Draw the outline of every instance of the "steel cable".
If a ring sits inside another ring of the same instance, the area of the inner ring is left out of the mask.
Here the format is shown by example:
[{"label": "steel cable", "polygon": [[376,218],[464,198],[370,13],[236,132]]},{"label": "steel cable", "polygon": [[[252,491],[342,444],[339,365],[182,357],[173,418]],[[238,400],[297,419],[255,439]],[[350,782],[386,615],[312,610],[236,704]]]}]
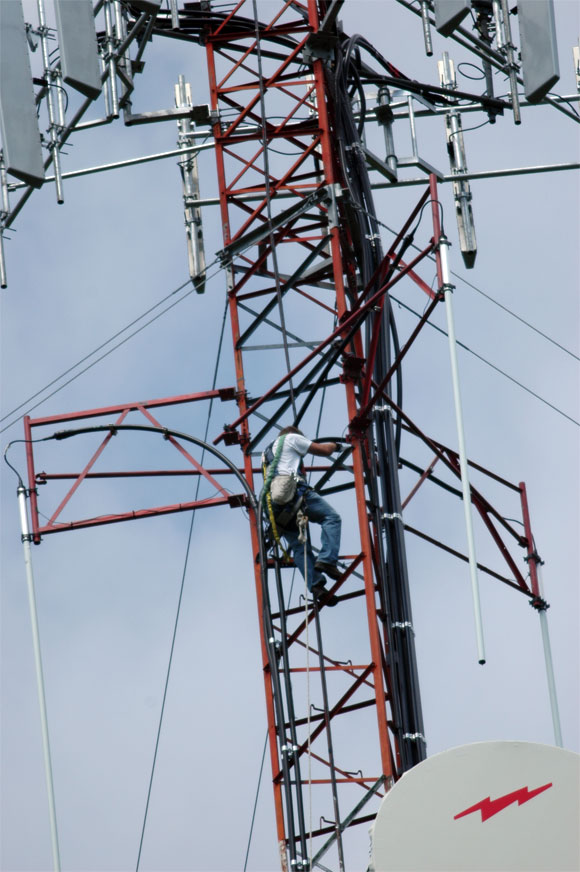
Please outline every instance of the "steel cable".
[{"label": "steel cable", "polygon": [[[495,365],[457,339],[457,345],[474,356],[482,362],[515,384],[523,390],[549,407],[576,425],[580,427],[580,422],[573,418],[541,396]],[[393,297],[393,300],[400,306],[420,318],[420,314],[398,299]],[[428,326],[440,333],[446,336],[448,335],[445,330],[429,321],[427,321]]]},{"label": "steel cable", "polygon": [[[450,269],[451,274],[495,305],[536,333],[576,360],[580,362],[580,356],[577,355],[516,313],[476,286],[463,276]],[[379,224],[395,236],[397,235],[396,231],[379,219],[377,219]],[[411,242],[411,247],[418,251],[422,250],[415,244]],[[434,255],[428,255],[428,259],[435,261]]]},{"label": "steel cable", "polygon": [[[81,359],[32,395],[22,402],[10,412],[5,414],[0,420],[3,421],[8,418],[59,381],[112,342],[191,283],[190,278],[164,297],[147,310],[127,324]],[[32,411],[92,368],[137,335],[143,330],[155,322],[177,305],[185,300],[195,291],[192,286],[189,290],[144,324],[139,327],[83,369],[76,373],[69,379],[13,420],[0,429],[0,433],[8,429]],[[207,275],[208,270],[220,262],[217,257],[206,269],[206,279],[210,279],[223,270],[221,266],[214,272]]]},{"label": "steel cable", "polygon": [[246,872],[254,826],[257,807],[262,777],[265,758],[268,742],[268,730],[266,730],[266,734],[262,756],[255,798],[254,803],[249,835],[244,864],[243,872]]},{"label": "steel cable", "polygon": [[[149,782],[136,866],[136,872],[139,870],[153,782],[157,759],[168,688],[180,615],[193,531],[194,522],[196,513],[194,508],[192,512],[177,606],[164,689],[155,745],[151,772]],[[228,307],[226,301],[219,340],[213,379],[212,390],[215,390]],[[209,406],[204,437],[204,443],[207,439],[213,405],[213,397]],[[201,475],[197,482],[195,498],[197,500],[198,495],[201,484]],[[205,455],[205,448],[201,455],[201,464]]]}]

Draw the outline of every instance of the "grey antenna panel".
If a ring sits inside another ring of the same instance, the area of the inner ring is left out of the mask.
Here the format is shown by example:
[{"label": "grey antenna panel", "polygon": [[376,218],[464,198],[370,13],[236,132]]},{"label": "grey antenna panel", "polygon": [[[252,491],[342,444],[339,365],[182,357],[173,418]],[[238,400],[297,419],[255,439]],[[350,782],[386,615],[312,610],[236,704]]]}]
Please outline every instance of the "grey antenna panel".
[{"label": "grey antenna panel", "polygon": [[86,96],[94,99],[100,94],[102,87],[98,56],[97,39],[92,4],[91,0],[54,0],[55,13],[59,40],[63,77],[65,82]]},{"label": "grey antenna panel", "polygon": [[518,14],[520,34],[522,63],[522,72],[526,97],[531,102],[539,102],[550,90],[559,79],[559,68],[556,37],[554,7],[553,0],[521,0],[518,4]]},{"label": "grey antenna panel", "polygon": [[470,0],[434,0],[435,22],[435,26],[438,32],[444,36],[448,36],[460,25],[462,21],[469,12],[471,7]]},{"label": "grey antenna panel", "polygon": [[0,131],[2,139],[4,160],[7,172],[30,185],[40,187],[44,180],[44,171],[40,133],[38,124],[23,10],[21,0],[0,0]]}]

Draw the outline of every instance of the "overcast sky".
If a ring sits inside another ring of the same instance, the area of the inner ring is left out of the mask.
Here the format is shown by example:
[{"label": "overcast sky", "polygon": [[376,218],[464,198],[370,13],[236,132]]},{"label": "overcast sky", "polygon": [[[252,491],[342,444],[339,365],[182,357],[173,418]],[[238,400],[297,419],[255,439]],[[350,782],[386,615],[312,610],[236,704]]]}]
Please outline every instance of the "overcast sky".
[{"label": "overcast sky", "polygon": [[[205,390],[211,387],[225,302],[225,275],[213,269],[203,297],[193,293],[113,352],[114,340],[79,366],[75,365],[188,279],[180,174],[174,159],[68,180],[62,207],[49,183],[28,201],[5,245],[9,284],[2,296],[2,446],[23,436],[21,413],[39,416]],[[469,457],[512,482],[526,481],[536,546],[541,556],[565,748],[579,751],[578,693],[579,275],[579,191],[577,170],[483,180],[471,183],[479,252],[474,270],[466,271],[459,252],[451,186],[440,186],[457,288],[454,298],[458,339],[479,356],[459,350],[467,448]],[[191,520],[186,514],[46,537],[33,551],[63,869],[72,872],[124,872],[135,867],[162,696]],[[243,867],[266,727],[249,528],[243,513],[225,508],[198,513],[195,520],[159,755],[140,868],[149,872],[235,872]],[[554,743],[538,618],[523,596],[485,576],[480,581],[488,663],[478,666],[467,567],[409,536],[407,550],[428,754],[466,743],[501,738]],[[2,869],[6,872],[43,872],[51,868],[50,836],[31,638],[14,475],[2,469]],[[517,128],[509,115],[464,136],[471,171],[579,161],[579,125],[549,106],[522,109],[523,123]],[[438,84],[437,61],[446,49],[455,61],[475,60],[434,33],[434,58],[425,57],[420,20],[390,0],[347,0],[341,14],[346,33],[361,32],[406,76]],[[427,327],[404,366],[405,410],[423,431],[453,447],[457,445],[446,337]],[[133,104],[134,112],[170,108],[179,73],[192,83],[194,103],[209,102],[205,53],[200,47],[161,38],[148,45]],[[174,123],[127,129],[119,122],[76,135],[63,158],[64,171],[170,150],[178,138]],[[78,516],[191,499],[191,485],[176,483],[129,487],[118,481],[77,497]],[[465,550],[461,504],[436,491],[409,505],[406,522]],[[248,869],[263,872],[279,868],[267,759]],[[572,49],[579,36],[578,5],[574,0],[556,0],[561,79],[554,90],[570,96],[576,89]],[[178,460],[143,436],[113,448],[112,465],[179,466]],[[377,193],[377,213],[386,226],[398,230],[419,195],[417,187]],[[448,172],[443,119],[418,119],[419,152],[429,163]],[[69,440],[37,455],[57,471],[77,471],[98,441]],[[201,404],[158,414],[164,424],[203,437],[209,407]],[[204,213],[205,256],[210,263],[222,245],[217,208],[208,206]],[[325,617],[330,639],[350,633],[348,605],[344,604]],[[217,193],[212,150],[200,155],[202,197]],[[227,325],[217,386],[234,384],[230,333]],[[320,432],[342,433],[347,424],[341,405],[325,408]],[[213,439],[236,414],[232,403],[214,406],[208,432]],[[504,571],[481,526],[476,525],[477,557]],[[351,849],[349,870],[366,868],[368,836],[362,831]],[[345,521],[345,547],[358,547],[350,502],[335,498]],[[420,312],[427,300],[419,289],[400,287],[400,300]],[[400,333],[406,338],[417,321],[407,309],[394,306]],[[403,129],[395,132],[399,156],[409,155],[408,137]],[[16,467],[26,469],[22,445],[14,445],[9,456]],[[321,339],[315,322],[301,325],[303,339]],[[459,75],[459,88],[480,91],[482,83]],[[464,117],[464,129],[484,122],[481,113]],[[507,516],[519,508],[510,497],[501,505]],[[498,96],[508,91],[502,76],[495,76]],[[87,117],[103,117],[102,100]],[[361,736],[352,733],[353,763]],[[402,492],[411,488],[412,477],[403,475]],[[509,312],[551,337],[550,342]],[[261,1],[265,18],[275,4]],[[443,310],[433,320],[445,327]],[[35,22],[32,2],[26,17]]]}]

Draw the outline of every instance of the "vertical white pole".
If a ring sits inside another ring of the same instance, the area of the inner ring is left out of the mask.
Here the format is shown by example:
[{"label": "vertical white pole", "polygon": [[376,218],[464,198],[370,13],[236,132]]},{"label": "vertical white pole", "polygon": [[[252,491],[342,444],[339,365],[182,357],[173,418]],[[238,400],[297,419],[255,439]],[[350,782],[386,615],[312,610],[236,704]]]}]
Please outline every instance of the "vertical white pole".
[{"label": "vertical white pole", "polygon": [[177,0],[169,0],[169,2],[171,13],[171,25],[172,29],[178,30],[180,26],[178,4]]},{"label": "vertical white pole", "polygon": [[119,100],[117,82],[117,66],[115,36],[113,18],[112,0],[105,0],[104,6],[106,37],[110,90],[111,115],[115,118],[119,117]]},{"label": "vertical white pole", "polygon": [[[184,212],[190,277],[197,293],[203,293],[205,289],[205,257],[202,226],[201,210],[193,205],[194,201],[199,199],[200,194],[198,165],[196,153],[186,153],[179,161],[181,172],[183,187]],[[194,144],[195,125],[192,119],[178,119],[178,147],[184,149]],[[192,108],[191,86],[185,82],[184,76],[180,74],[175,89],[175,103],[177,108]]]},{"label": "vertical white pole", "polygon": [[421,14],[423,29],[425,48],[426,55],[430,58],[433,54],[429,16],[429,3],[425,0],[421,0],[420,7],[421,5]]},{"label": "vertical white pole", "polygon": [[4,252],[3,243],[3,236],[7,218],[9,217],[10,211],[8,189],[5,166],[2,152],[0,151],[0,288],[7,288],[7,279]]},{"label": "vertical white pole", "polygon": [[485,664],[485,654],[478,579],[473,530],[471,496],[464,433],[458,370],[455,330],[452,302],[452,291],[453,287],[449,281],[448,249],[450,244],[447,238],[442,233],[439,241],[445,305],[446,309],[453,391],[454,397],[461,477],[467,537],[468,552],[476,633],[478,656],[478,663]]},{"label": "vertical white pole", "polygon": [[37,5],[39,21],[39,30],[44,69],[47,86],[47,107],[49,122],[50,143],[49,147],[53,161],[55,184],[58,205],[64,203],[60,155],[60,137],[62,130],[59,124],[58,111],[58,98],[55,106],[55,99],[54,88],[58,90],[54,72],[51,68],[48,44],[48,38],[49,30],[46,25],[44,5],[43,0],[37,0]]},{"label": "vertical white pole", "polygon": [[[552,656],[550,639],[546,611],[546,607],[538,609],[544,650],[548,688],[556,747],[563,747],[561,728]],[[537,566],[538,586],[541,600],[543,600],[543,588],[540,565],[538,561]]]},{"label": "vertical white pole", "polygon": [[504,30],[502,37],[502,49],[505,55],[507,63],[506,64],[510,80],[510,86],[512,102],[514,122],[518,126],[521,122],[521,112],[519,103],[517,73],[518,67],[515,61],[515,47],[512,41],[509,7],[508,0],[501,0],[501,7]]},{"label": "vertical white pole", "polygon": [[53,781],[46,705],[36,605],[30,546],[31,536],[29,530],[26,503],[26,490],[21,481],[17,491],[18,497],[26,574],[29,606],[32,630],[38,695],[40,710],[44,761],[48,795],[50,824],[54,872],[60,872],[60,860]]}]

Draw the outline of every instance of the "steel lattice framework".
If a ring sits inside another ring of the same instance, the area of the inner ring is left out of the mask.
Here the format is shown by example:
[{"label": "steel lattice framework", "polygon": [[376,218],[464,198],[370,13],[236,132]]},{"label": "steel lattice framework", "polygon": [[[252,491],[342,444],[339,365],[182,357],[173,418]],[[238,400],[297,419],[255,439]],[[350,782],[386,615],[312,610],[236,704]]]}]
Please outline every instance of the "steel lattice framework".
[{"label": "steel lattice framework", "polygon": [[[342,395],[348,424],[348,446],[314,486],[323,494],[350,488],[356,505],[360,551],[343,557],[343,577],[331,588],[352,610],[353,636],[368,636],[367,657],[361,664],[344,649],[330,657],[323,645],[319,612],[285,608],[284,564],[275,550],[268,585],[256,564],[256,591],[263,622],[262,649],[280,855],[294,865],[314,865],[335,841],[340,867],[344,862],[341,832],[348,826],[373,820],[366,803],[407,769],[424,759],[425,745],[415,655],[398,476],[400,427],[411,424],[391,397],[403,357],[442,295],[432,293],[414,270],[427,255],[436,252],[440,287],[442,279],[438,248],[440,233],[436,186],[434,177],[384,257],[372,237],[377,225],[354,212],[361,207],[351,196],[354,171],[347,170],[337,155],[337,118],[346,109],[336,98],[336,66],[327,63],[338,38],[331,3],[313,1],[280,3],[270,21],[258,22],[256,4],[239,2],[230,14],[208,20],[206,39],[224,244],[222,259],[227,271],[239,414],[216,440],[242,445],[248,482],[256,489],[251,454],[276,436],[276,427],[289,419],[300,425],[317,395],[324,391]],[[432,299],[423,317],[404,348],[391,353],[390,288],[405,276],[413,277]],[[368,768],[353,767],[352,748],[337,745],[337,723],[365,711],[375,722],[377,758]],[[308,625],[315,620],[318,665],[309,669],[319,677],[323,711],[313,717],[294,681]],[[327,786],[328,808],[316,829],[305,822],[305,789],[313,781],[303,773],[306,758],[317,760],[321,771],[315,784]],[[433,205],[433,236],[409,263],[403,260],[413,235],[410,229],[429,199]],[[326,339],[307,352],[290,354],[289,341],[302,340],[290,330],[312,323],[325,324]],[[264,346],[268,362],[257,369],[249,361],[252,342],[271,333],[273,328],[283,334],[277,372],[271,343]],[[375,260],[370,274],[361,267],[361,234],[368,226]],[[433,445],[436,456],[458,472],[457,455]],[[261,532],[251,521],[253,549],[257,556]],[[393,68],[386,72],[404,78]]]},{"label": "steel lattice framework", "polygon": [[[291,614],[285,609],[282,562],[274,560],[274,585],[263,585],[259,566],[255,568],[258,608],[264,616],[262,645],[278,835],[282,856],[287,848],[291,864],[303,863],[310,852],[308,841],[315,839],[314,858],[322,856],[329,842],[336,841],[340,863],[343,859],[341,830],[347,825],[373,819],[361,807],[401,770],[403,758],[408,767],[425,756],[412,637],[408,632],[399,651],[386,620],[385,522],[376,523],[382,507],[373,483],[374,450],[369,439],[372,380],[386,306],[386,286],[398,259],[395,245],[369,287],[359,287],[349,225],[340,193],[346,182],[333,153],[332,104],[322,56],[326,50],[319,26],[326,4],[304,4],[283,3],[271,21],[244,32],[236,21],[243,3],[206,35],[212,107],[220,119],[214,126],[224,244],[236,368],[239,416],[220,436],[227,442],[239,441],[244,451],[247,477],[253,487],[252,450],[275,437],[275,425],[290,415],[298,425],[318,392],[342,383],[350,429],[350,446],[316,484],[319,491],[342,469],[348,457],[356,502],[361,551],[344,559],[344,574],[332,590],[363,601],[355,621],[368,624],[369,647],[366,662],[324,655],[318,612]],[[288,324],[305,323],[322,315],[329,337],[292,366],[286,342],[286,368],[271,388],[265,385],[251,391],[261,399],[252,401],[248,391],[247,346],[274,316],[287,340]],[[370,708],[376,721],[379,754],[374,770],[352,773],[352,761],[339,750],[333,737],[333,725],[340,716]],[[312,718],[309,710],[298,711],[297,695],[289,679],[310,622],[316,618],[318,665],[310,669],[319,676],[325,710]],[[322,813],[323,824],[312,832],[305,823],[306,755],[314,756],[322,770],[315,783],[328,786],[329,811]],[[345,819],[338,798],[338,780],[344,795],[345,785],[364,790],[360,803],[352,800]],[[408,679],[404,696],[393,692],[393,665],[398,654]],[[281,162],[269,150],[284,143],[293,154],[289,161]],[[283,53],[271,49],[291,36],[295,45]],[[365,350],[364,331],[372,324],[371,354]],[[402,535],[393,505],[392,538]],[[338,672],[342,680],[330,690],[328,671]],[[257,555],[261,531],[252,526],[253,549]],[[408,710],[388,713],[395,699]],[[318,721],[312,733],[304,737],[304,726]],[[269,120],[275,111],[282,115],[279,124]],[[392,616],[403,625],[409,614]],[[266,423],[259,421],[265,407],[268,411]],[[312,59],[305,71],[304,52]],[[397,551],[404,561],[404,547]]]}]

